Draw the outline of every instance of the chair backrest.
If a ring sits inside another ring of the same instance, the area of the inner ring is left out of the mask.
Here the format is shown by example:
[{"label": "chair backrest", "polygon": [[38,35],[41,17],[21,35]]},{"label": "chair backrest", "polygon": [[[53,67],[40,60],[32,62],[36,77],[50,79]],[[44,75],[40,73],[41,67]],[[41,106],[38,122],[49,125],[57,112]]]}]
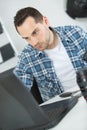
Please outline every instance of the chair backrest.
[{"label": "chair backrest", "polygon": [[34,97],[39,104],[43,103],[43,101],[38,88],[36,81],[34,79],[33,85],[31,89],[31,92]]}]

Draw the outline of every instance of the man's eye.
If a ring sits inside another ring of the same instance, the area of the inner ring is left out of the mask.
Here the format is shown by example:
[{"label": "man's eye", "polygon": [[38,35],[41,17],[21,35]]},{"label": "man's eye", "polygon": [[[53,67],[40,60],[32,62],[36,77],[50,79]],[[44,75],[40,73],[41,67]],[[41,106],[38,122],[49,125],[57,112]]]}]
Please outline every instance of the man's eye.
[{"label": "man's eye", "polygon": [[33,36],[34,35],[38,34],[38,31],[34,31],[36,32],[33,32]]},{"label": "man's eye", "polygon": [[26,40],[29,40],[29,38],[27,37],[23,38]]},{"label": "man's eye", "polygon": [[25,38],[25,40],[28,40],[28,38]]}]

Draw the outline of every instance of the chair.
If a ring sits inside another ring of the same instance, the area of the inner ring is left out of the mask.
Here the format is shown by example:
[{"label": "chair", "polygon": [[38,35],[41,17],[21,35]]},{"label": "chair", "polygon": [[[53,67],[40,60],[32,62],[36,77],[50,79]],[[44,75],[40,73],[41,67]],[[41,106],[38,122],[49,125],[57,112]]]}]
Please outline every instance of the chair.
[{"label": "chair", "polygon": [[39,104],[43,103],[43,101],[40,94],[37,84],[35,80],[35,78],[33,84],[33,85],[31,89],[31,92],[34,97]]}]

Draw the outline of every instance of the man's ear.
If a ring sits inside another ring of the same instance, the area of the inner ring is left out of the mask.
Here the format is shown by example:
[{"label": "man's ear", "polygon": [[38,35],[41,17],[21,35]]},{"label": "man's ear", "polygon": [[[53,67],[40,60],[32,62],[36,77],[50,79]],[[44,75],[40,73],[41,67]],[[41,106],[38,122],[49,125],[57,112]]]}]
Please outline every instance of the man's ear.
[{"label": "man's ear", "polygon": [[45,16],[43,16],[43,23],[47,25],[48,27],[50,24],[48,18]]}]

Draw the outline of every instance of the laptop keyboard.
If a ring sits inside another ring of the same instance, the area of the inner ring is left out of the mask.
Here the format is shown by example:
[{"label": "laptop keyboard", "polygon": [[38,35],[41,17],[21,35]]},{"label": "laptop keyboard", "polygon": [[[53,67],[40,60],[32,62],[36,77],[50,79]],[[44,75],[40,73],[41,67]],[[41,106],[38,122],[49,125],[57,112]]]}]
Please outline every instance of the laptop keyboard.
[{"label": "laptop keyboard", "polygon": [[54,119],[62,112],[63,112],[63,109],[59,109],[55,108],[56,109],[51,109],[50,111],[46,111],[47,114],[49,118],[53,120]]},{"label": "laptop keyboard", "polygon": [[78,97],[73,97],[68,99],[67,99],[56,102],[49,104],[41,106],[41,107],[45,112],[46,114],[49,118],[49,123],[42,126],[35,127],[31,128],[33,127],[29,128],[21,128],[16,130],[46,130],[51,128],[58,124],[65,115],[74,107],[78,100]]},{"label": "laptop keyboard", "polygon": [[78,98],[77,97],[73,97],[68,99],[67,99],[56,102],[42,106],[41,106],[44,111],[45,111],[48,116],[50,120],[53,120],[57,118],[59,120],[60,120],[74,107],[78,100]]}]

